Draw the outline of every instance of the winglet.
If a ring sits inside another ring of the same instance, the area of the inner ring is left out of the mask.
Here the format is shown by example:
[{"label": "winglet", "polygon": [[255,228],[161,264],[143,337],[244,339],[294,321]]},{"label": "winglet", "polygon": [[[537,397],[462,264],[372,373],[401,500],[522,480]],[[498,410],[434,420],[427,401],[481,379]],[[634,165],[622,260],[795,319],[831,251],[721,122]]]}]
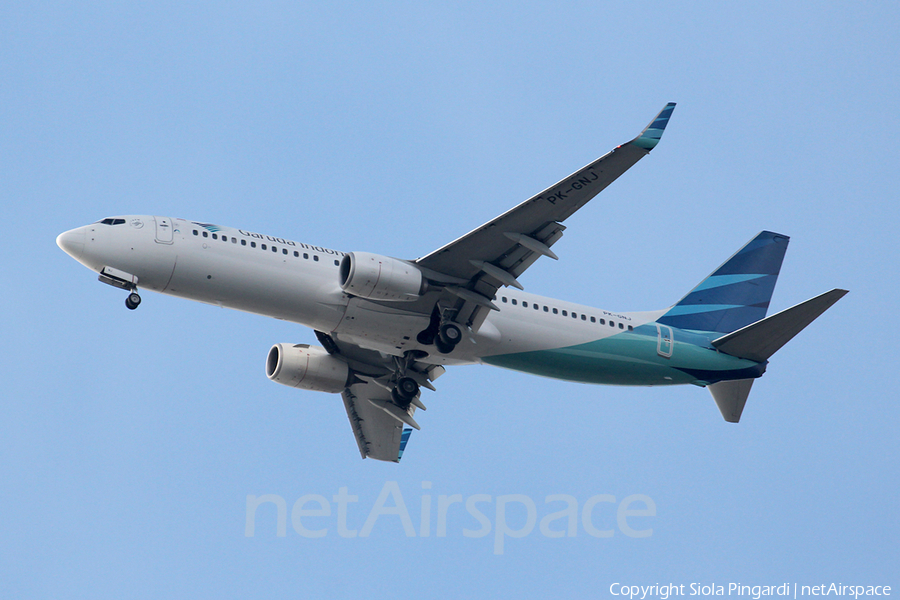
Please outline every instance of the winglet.
[{"label": "winglet", "polygon": [[652,150],[657,144],[662,136],[676,104],[670,101],[655,118],[642,132],[638,137],[634,139],[631,143],[648,151]]},{"label": "winglet", "polygon": [[414,431],[410,428],[404,428],[401,435],[401,441],[398,454],[397,461],[399,461],[402,457],[412,431]]}]

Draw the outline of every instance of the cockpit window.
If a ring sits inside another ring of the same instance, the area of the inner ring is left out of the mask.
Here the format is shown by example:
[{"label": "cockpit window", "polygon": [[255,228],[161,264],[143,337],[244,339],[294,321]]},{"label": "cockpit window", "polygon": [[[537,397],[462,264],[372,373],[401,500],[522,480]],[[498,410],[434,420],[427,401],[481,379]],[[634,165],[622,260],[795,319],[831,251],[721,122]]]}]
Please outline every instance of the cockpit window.
[{"label": "cockpit window", "polygon": [[100,224],[111,225],[120,225],[125,223],[125,219],[117,218],[106,218],[99,222]]}]

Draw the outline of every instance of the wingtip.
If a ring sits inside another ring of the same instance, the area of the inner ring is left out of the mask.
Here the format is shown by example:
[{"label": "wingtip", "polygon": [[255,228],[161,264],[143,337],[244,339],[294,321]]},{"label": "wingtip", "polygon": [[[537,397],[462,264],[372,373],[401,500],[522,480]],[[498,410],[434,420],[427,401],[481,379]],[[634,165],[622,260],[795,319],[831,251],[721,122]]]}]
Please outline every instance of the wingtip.
[{"label": "wingtip", "polygon": [[399,462],[402,458],[403,454],[413,430],[409,428],[404,428],[401,435],[401,442],[399,447],[398,456],[395,462]]},{"label": "wingtip", "polygon": [[661,138],[676,105],[676,102],[669,102],[652,121],[632,143],[648,151],[653,149],[658,143]]}]

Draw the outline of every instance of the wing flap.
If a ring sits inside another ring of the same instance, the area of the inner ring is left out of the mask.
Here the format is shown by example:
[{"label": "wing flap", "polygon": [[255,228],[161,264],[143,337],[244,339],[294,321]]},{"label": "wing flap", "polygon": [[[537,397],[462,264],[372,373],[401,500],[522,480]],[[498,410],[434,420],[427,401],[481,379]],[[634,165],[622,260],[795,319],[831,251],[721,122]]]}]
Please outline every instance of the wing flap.
[{"label": "wing flap", "polygon": [[[342,396],[349,420],[362,458],[367,458],[398,463],[410,434],[404,435],[403,423],[399,420],[374,404],[370,400],[377,402],[390,402],[390,393],[379,386],[369,383],[356,383],[344,390]],[[411,407],[410,412],[415,410]]]}]

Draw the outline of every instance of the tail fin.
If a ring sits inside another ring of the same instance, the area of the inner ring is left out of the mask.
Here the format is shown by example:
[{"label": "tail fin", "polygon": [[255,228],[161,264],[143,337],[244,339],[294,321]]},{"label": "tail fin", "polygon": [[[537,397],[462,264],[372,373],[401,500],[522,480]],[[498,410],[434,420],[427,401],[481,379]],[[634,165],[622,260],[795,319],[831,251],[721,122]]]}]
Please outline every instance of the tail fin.
[{"label": "tail fin", "polygon": [[727,334],[765,318],[790,237],[764,230],[730,258],[660,318],[659,323],[683,329]]}]

